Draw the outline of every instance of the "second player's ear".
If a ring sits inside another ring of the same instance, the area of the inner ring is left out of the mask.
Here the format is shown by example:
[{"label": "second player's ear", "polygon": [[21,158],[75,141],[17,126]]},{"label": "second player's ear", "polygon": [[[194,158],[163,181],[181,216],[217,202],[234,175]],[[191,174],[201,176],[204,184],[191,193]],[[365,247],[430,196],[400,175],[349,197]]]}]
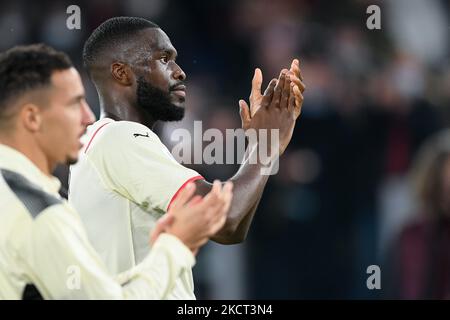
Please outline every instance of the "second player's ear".
[{"label": "second player's ear", "polygon": [[114,79],[121,84],[125,86],[130,86],[133,84],[134,76],[131,69],[128,65],[121,62],[115,62],[111,64],[111,73]]},{"label": "second player's ear", "polygon": [[33,104],[29,103],[22,107],[21,111],[19,115],[23,125],[28,131],[32,132],[36,132],[40,130],[42,123],[42,119],[41,108]]}]

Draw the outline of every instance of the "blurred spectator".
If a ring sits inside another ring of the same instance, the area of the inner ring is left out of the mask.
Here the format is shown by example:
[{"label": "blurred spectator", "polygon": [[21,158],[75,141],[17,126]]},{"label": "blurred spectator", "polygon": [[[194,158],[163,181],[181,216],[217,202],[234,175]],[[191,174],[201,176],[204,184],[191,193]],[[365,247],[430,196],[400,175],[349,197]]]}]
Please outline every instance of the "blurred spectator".
[{"label": "blurred spectator", "polygon": [[448,9],[445,10],[445,1],[435,0],[430,0],[426,1],[420,0],[392,0],[386,2],[387,16],[387,24],[390,33],[396,46],[419,57],[425,62],[438,65],[448,58],[449,42],[449,24]]},{"label": "blurred spectator", "polygon": [[414,163],[411,174],[416,196],[420,201],[419,214],[403,228],[392,250],[393,278],[396,282],[391,283],[395,297],[406,299],[450,299],[450,152],[450,130],[446,130],[432,137],[421,149]]}]

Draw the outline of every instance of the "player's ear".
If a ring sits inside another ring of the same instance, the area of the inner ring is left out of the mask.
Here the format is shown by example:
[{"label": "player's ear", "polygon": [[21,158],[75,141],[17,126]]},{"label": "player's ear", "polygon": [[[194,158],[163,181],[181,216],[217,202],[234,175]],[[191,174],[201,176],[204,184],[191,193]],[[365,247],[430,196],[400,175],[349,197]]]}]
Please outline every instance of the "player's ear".
[{"label": "player's ear", "polygon": [[20,120],[25,128],[31,132],[36,132],[40,130],[42,123],[42,115],[41,108],[34,104],[30,103],[28,103],[22,107],[20,112],[19,114]]},{"label": "player's ear", "polygon": [[133,84],[134,80],[134,75],[131,69],[127,64],[120,62],[115,62],[111,64],[111,73],[114,79],[121,84],[125,86],[130,86]]}]

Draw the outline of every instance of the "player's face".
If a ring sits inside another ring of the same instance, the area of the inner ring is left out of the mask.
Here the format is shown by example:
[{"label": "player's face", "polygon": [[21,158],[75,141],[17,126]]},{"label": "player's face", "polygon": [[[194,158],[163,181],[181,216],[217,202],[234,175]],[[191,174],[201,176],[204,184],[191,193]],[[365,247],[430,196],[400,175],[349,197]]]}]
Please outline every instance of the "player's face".
[{"label": "player's face", "polygon": [[159,28],[147,29],[142,32],[142,37],[140,42],[149,44],[149,55],[135,67],[137,82],[137,100],[139,105],[152,115],[155,120],[171,121],[176,120],[181,120],[184,114],[184,106],[186,94],[186,88],[184,83],[186,75],[176,62],[177,53],[166,34]]},{"label": "player's face", "polygon": [[78,158],[78,152],[82,146],[80,139],[89,124],[93,123],[95,119],[93,114],[85,100],[84,92],[84,88],[79,74],[74,67],[63,71],[55,71],[52,76],[52,85],[49,91],[48,106],[42,109],[41,116],[42,118],[41,127],[38,133],[38,141],[48,158],[50,163],[54,164],[61,163],[72,164],[76,162]]}]

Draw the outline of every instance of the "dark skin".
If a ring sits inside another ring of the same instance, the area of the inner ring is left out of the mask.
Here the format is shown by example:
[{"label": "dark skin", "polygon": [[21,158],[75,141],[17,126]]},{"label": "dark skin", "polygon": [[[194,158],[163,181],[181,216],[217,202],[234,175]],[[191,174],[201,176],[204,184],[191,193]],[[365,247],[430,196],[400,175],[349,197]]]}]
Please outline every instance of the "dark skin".
[{"label": "dark skin", "polygon": [[[127,47],[118,48],[112,52],[107,53],[98,67],[91,72],[99,94],[103,117],[107,117],[117,120],[135,121],[152,128],[157,120],[141,110],[137,105],[137,80],[142,77],[154,86],[166,92],[170,92],[171,102],[177,106],[184,107],[184,88],[179,86],[186,80],[186,75],[176,62],[177,53],[166,34],[159,28],[141,30],[135,37],[135,41]],[[305,88],[300,74],[299,63],[294,61],[290,70],[283,69],[278,79],[272,79],[264,93],[261,94],[262,75],[258,68],[252,83],[252,92],[250,98],[250,107],[241,99],[240,104],[240,112],[243,129],[279,129],[279,150],[275,150],[281,155],[291,140],[296,120],[300,114],[303,97],[301,93]],[[261,174],[262,164],[250,164],[248,160],[242,163],[237,173],[228,180],[233,182],[234,195],[225,225],[212,239],[218,243],[227,244],[239,243],[245,240],[252,220],[269,176]],[[204,180],[196,180],[196,194],[203,196],[212,190],[212,184]],[[258,141],[249,144],[246,151],[248,156],[257,151]]]}]

